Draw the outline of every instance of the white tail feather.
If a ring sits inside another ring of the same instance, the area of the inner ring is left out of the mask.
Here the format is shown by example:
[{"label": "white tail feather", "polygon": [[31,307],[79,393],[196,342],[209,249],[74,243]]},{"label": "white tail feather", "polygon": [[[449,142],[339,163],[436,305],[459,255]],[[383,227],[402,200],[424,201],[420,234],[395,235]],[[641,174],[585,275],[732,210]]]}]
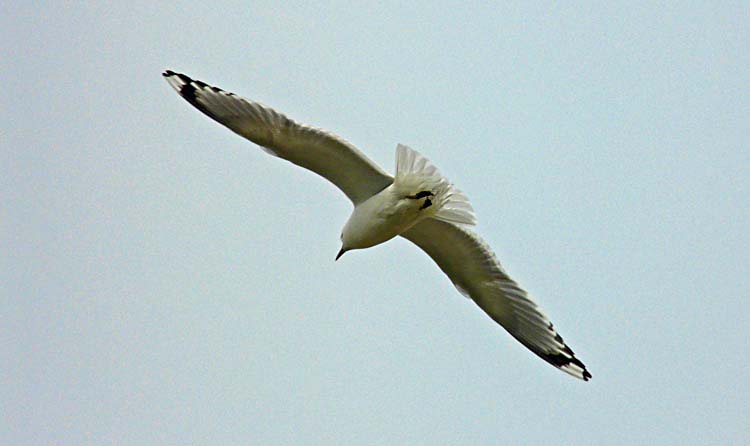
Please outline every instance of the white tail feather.
[{"label": "white tail feather", "polygon": [[441,220],[452,223],[470,225],[476,224],[476,219],[471,205],[466,195],[450,183],[448,179],[442,176],[436,167],[425,157],[418,152],[400,143],[397,147],[396,160],[396,174],[394,180],[394,184],[413,194],[423,190],[428,190],[434,194],[432,200],[434,208],[432,217]]}]

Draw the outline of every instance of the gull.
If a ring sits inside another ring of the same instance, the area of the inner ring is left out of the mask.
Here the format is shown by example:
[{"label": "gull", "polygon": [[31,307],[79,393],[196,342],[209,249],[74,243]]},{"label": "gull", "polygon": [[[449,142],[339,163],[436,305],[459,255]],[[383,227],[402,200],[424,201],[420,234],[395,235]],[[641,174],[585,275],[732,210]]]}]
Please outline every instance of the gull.
[{"label": "gull", "polygon": [[167,69],[163,74],[168,83],[188,102],[204,114],[243,137],[255,143],[268,153],[315,172],[335,185],[352,201],[354,208],[341,233],[341,248],[336,257],[336,261],[347,251],[372,247],[398,236],[404,237],[427,253],[461,293],[474,301],[490,318],[503,327],[517,340],[542,359],[573,376],[588,382],[592,375],[566,344],[542,310],[516,282],[508,276],[490,247],[469,228],[477,223],[473,209],[466,195],[448,181],[426,157],[404,145],[397,145],[395,176],[389,175],[350,143],[327,131],[299,123],[264,105]]}]

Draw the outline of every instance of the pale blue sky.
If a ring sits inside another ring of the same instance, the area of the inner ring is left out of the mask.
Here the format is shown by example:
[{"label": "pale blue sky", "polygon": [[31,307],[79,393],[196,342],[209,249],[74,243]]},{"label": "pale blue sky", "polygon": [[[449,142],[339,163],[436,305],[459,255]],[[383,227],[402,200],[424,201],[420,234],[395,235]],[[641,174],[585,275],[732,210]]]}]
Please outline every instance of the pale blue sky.
[{"label": "pale blue sky", "polygon": [[[0,438],[17,445],[409,444],[516,445],[744,444],[748,437],[750,401],[750,261],[750,93],[750,7],[744,2],[560,4],[523,2],[473,6],[462,3],[374,4],[286,2],[128,3],[84,6],[12,2],[0,6],[1,57],[0,220],[1,277],[0,348]],[[401,239],[333,261],[351,204],[335,187],[308,172],[274,158],[206,118],[180,99],[161,77],[170,68],[265,103],[296,119],[337,132],[391,172],[397,142],[419,149],[470,197],[479,217],[478,231],[494,248],[509,273],[531,292],[594,376],[588,383],[572,379],[534,356],[459,294],[426,255]]]}]

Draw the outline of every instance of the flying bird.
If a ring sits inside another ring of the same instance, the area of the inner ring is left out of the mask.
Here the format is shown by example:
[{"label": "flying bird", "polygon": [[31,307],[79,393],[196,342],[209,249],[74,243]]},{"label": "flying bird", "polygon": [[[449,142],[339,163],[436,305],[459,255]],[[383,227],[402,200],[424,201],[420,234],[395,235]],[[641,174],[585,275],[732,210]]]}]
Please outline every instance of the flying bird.
[{"label": "flying bird", "polygon": [[299,123],[266,106],[168,69],[163,75],[169,84],[187,101],[204,114],[261,147],[268,153],[315,172],[335,185],[352,201],[354,208],[341,233],[341,248],[336,257],[336,261],[347,251],[372,247],[398,236],[404,237],[427,253],[461,293],[470,298],[492,319],[503,327],[516,339],[541,358],[570,375],[587,381],[592,377],[586,367],[566,344],[542,310],[514,280],[509,277],[488,245],[469,228],[477,222],[468,197],[445,178],[429,160],[416,151],[404,145],[397,145],[395,175],[391,176],[351,144],[338,136],[324,130]]}]

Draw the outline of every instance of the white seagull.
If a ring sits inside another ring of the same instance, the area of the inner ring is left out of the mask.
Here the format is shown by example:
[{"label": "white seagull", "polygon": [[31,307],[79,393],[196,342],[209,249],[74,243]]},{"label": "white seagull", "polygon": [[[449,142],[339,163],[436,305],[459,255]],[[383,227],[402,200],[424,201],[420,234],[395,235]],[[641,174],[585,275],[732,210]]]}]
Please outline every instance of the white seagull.
[{"label": "white seagull", "polygon": [[170,70],[162,74],[172,87],[187,101],[209,117],[260,146],[267,152],[317,173],[341,189],[353,203],[354,209],[341,234],[342,247],[335,259],[350,250],[368,248],[400,235],[424,250],[450,279],[460,292],[473,300],[491,318],[506,329],[511,335],[541,358],[568,374],[586,381],[592,377],[585,366],[565,343],[541,309],[516,282],[507,275],[489,246],[467,227],[476,223],[473,210],[466,196],[437,171],[428,159],[405,145],[397,145],[395,177],[388,174],[347,141],[327,131],[298,123],[266,106]]}]

